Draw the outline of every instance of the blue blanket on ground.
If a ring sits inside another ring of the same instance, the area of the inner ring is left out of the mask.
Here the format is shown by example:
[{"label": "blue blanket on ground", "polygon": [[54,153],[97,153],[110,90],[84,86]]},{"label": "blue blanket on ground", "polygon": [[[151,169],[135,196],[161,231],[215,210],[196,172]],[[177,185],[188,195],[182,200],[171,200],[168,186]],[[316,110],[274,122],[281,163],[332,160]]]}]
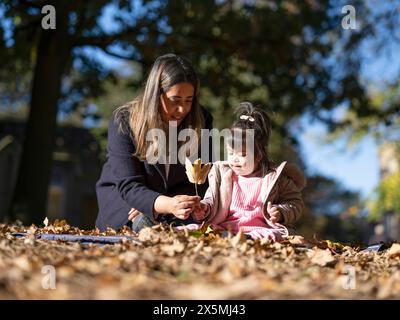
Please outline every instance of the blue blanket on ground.
[{"label": "blue blanket on ground", "polygon": [[[82,244],[89,244],[91,243],[103,245],[106,244],[113,244],[122,242],[124,239],[137,244],[141,243],[130,236],[105,236],[83,235],[61,234],[51,234],[41,233],[39,234],[35,234],[36,239],[49,240],[58,240],[68,242],[78,242]],[[28,236],[28,233],[13,233],[13,236],[18,237],[24,237]]]}]

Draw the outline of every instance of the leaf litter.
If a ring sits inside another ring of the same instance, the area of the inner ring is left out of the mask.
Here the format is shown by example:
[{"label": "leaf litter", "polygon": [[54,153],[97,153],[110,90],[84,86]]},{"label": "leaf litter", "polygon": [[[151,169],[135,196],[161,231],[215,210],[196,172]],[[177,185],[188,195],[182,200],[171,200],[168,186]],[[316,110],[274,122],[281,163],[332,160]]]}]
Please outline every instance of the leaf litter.
[{"label": "leaf litter", "polygon": [[[68,225],[64,220],[57,220],[51,223],[47,220],[44,227],[0,224],[0,299],[333,299],[400,299],[400,243],[389,244],[383,251],[363,252],[362,247],[317,239],[309,240],[299,236],[292,236],[280,243],[271,243],[266,240],[248,240],[242,233],[223,235],[206,226],[195,232],[178,231],[163,225],[142,229],[138,234],[125,227],[120,232],[110,229],[102,233],[98,230],[84,230]],[[76,242],[48,241],[36,238],[38,233],[112,236],[116,235],[131,236],[137,241],[133,242],[125,239],[119,243],[111,245],[81,244]],[[56,273],[56,289],[43,289],[43,266],[53,266]],[[15,233],[26,233],[26,237],[14,237]]]}]

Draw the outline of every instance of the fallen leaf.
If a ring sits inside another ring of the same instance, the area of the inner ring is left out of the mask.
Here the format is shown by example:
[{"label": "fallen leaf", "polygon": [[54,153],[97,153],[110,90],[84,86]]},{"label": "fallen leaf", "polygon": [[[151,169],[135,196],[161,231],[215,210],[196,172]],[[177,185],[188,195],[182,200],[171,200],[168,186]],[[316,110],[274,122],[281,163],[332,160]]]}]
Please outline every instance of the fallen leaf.
[{"label": "fallen leaf", "polygon": [[167,255],[171,257],[175,255],[175,253],[181,253],[184,251],[185,247],[185,245],[181,242],[175,239],[172,245],[165,245],[161,247],[162,251],[166,253]]},{"label": "fallen leaf", "polygon": [[139,231],[138,237],[139,241],[143,242],[145,244],[155,244],[159,243],[160,239],[159,237],[159,233],[153,229],[148,227],[145,227]]},{"label": "fallen leaf", "polygon": [[204,244],[204,242],[202,239],[196,246],[193,250],[194,250],[195,254],[196,253],[200,252],[203,248]]},{"label": "fallen leaf", "polygon": [[315,250],[308,252],[307,251],[307,256],[311,259],[311,263],[316,264],[323,267],[328,265],[335,261],[334,257],[329,249],[321,250],[323,249],[315,249]]},{"label": "fallen leaf", "polygon": [[[47,227],[0,224],[0,298],[9,299],[106,299],[119,298],[139,300],[144,299],[158,299],[167,300],[184,298],[213,299],[373,299],[400,299],[399,244],[394,244],[388,251],[359,254],[360,247],[349,244],[341,250],[333,241],[321,240],[310,249],[302,244],[302,237],[289,238],[281,243],[264,244],[260,241],[246,240],[241,233],[225,237],[215,230],[199,238],[180,232],[170,232],[167,225],[143,229],[137,234],[127,227],[118,231],[110,229],[104,232],[97,230],[83,230],[69,225],[67,234],[86,235],[129,235],[136,240],[140,237],[142,245],[138,247],[132,240],[112,245],[82,244],[35,239],[35,235],[51,230],[55,233],[65,232],[68,224],[58,222],[55,227],[50,221]],[[57,290],[42,290],[40,286],[44,275],[40,272],[45,265],[55,266]],[[345,290],[344,285],[350,285],[353,274],[357,277],[356,290]],[[27,237],[19,237],[14,233],[28,233]],[[313,244],[308,238],[303,241]],[[201,230],[207,233],[205,225]]]},{"label": "fallen leaf", "polygon": [[326,240],[326,241],[328,248],[334,251],[341,250],[343,250],[344,246],[341,244],[337,242],[333,242],[329,240]]},{"label": "fallen leaf", "polygon": [[394,258],[400,256],[400,245],[399,243],[395,243],[389,248],[391,249],[388,249],[387,253],[389,257],[390,258]]},{"label": "fallen leaf", "polygon": [[246,239],[242,231],[240,231],[230,240],[232,241],[230,241],[233,247],[237,247],[240,243],[245,241]]}]

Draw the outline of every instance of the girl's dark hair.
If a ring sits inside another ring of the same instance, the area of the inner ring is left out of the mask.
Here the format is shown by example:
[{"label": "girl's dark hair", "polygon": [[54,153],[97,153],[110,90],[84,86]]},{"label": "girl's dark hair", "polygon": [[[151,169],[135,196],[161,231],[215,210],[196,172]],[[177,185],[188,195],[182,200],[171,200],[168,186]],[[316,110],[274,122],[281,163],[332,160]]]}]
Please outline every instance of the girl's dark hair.
[{"label": "girl's dark hair", "polygon": [[[236,110],[237,119],[231,127],[231,132],[238,129],[242,131],[241,135],[232,134],[233,139],[228,139],[228,143],[231,147],[239,145],[246,147],[246,130],[250,129],[254,129],[254,151],[254,160],[260,160],[258,168],[264,176],[268,171],[270,167],[270,161],[268,155],[268,146],[271,133],[271,121],[266,112],[256,107],[250,102],[241,102]],[[238,139],[242,141],[234,141]]]}]

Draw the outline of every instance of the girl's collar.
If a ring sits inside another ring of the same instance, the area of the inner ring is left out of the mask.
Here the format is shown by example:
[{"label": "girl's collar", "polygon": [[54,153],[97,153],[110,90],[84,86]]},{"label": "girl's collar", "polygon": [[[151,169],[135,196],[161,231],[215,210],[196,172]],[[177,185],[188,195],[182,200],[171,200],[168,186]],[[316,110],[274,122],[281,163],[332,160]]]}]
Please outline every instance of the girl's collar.
[{"label": "girl's collar", "polygon": [[243,177],[246,178],[261,177],[262,177],[261,175],[261,171],[259,170],[254,171],[253,173],[246,175],[237,175],[233,172],[234,175],[237,176]]}]

